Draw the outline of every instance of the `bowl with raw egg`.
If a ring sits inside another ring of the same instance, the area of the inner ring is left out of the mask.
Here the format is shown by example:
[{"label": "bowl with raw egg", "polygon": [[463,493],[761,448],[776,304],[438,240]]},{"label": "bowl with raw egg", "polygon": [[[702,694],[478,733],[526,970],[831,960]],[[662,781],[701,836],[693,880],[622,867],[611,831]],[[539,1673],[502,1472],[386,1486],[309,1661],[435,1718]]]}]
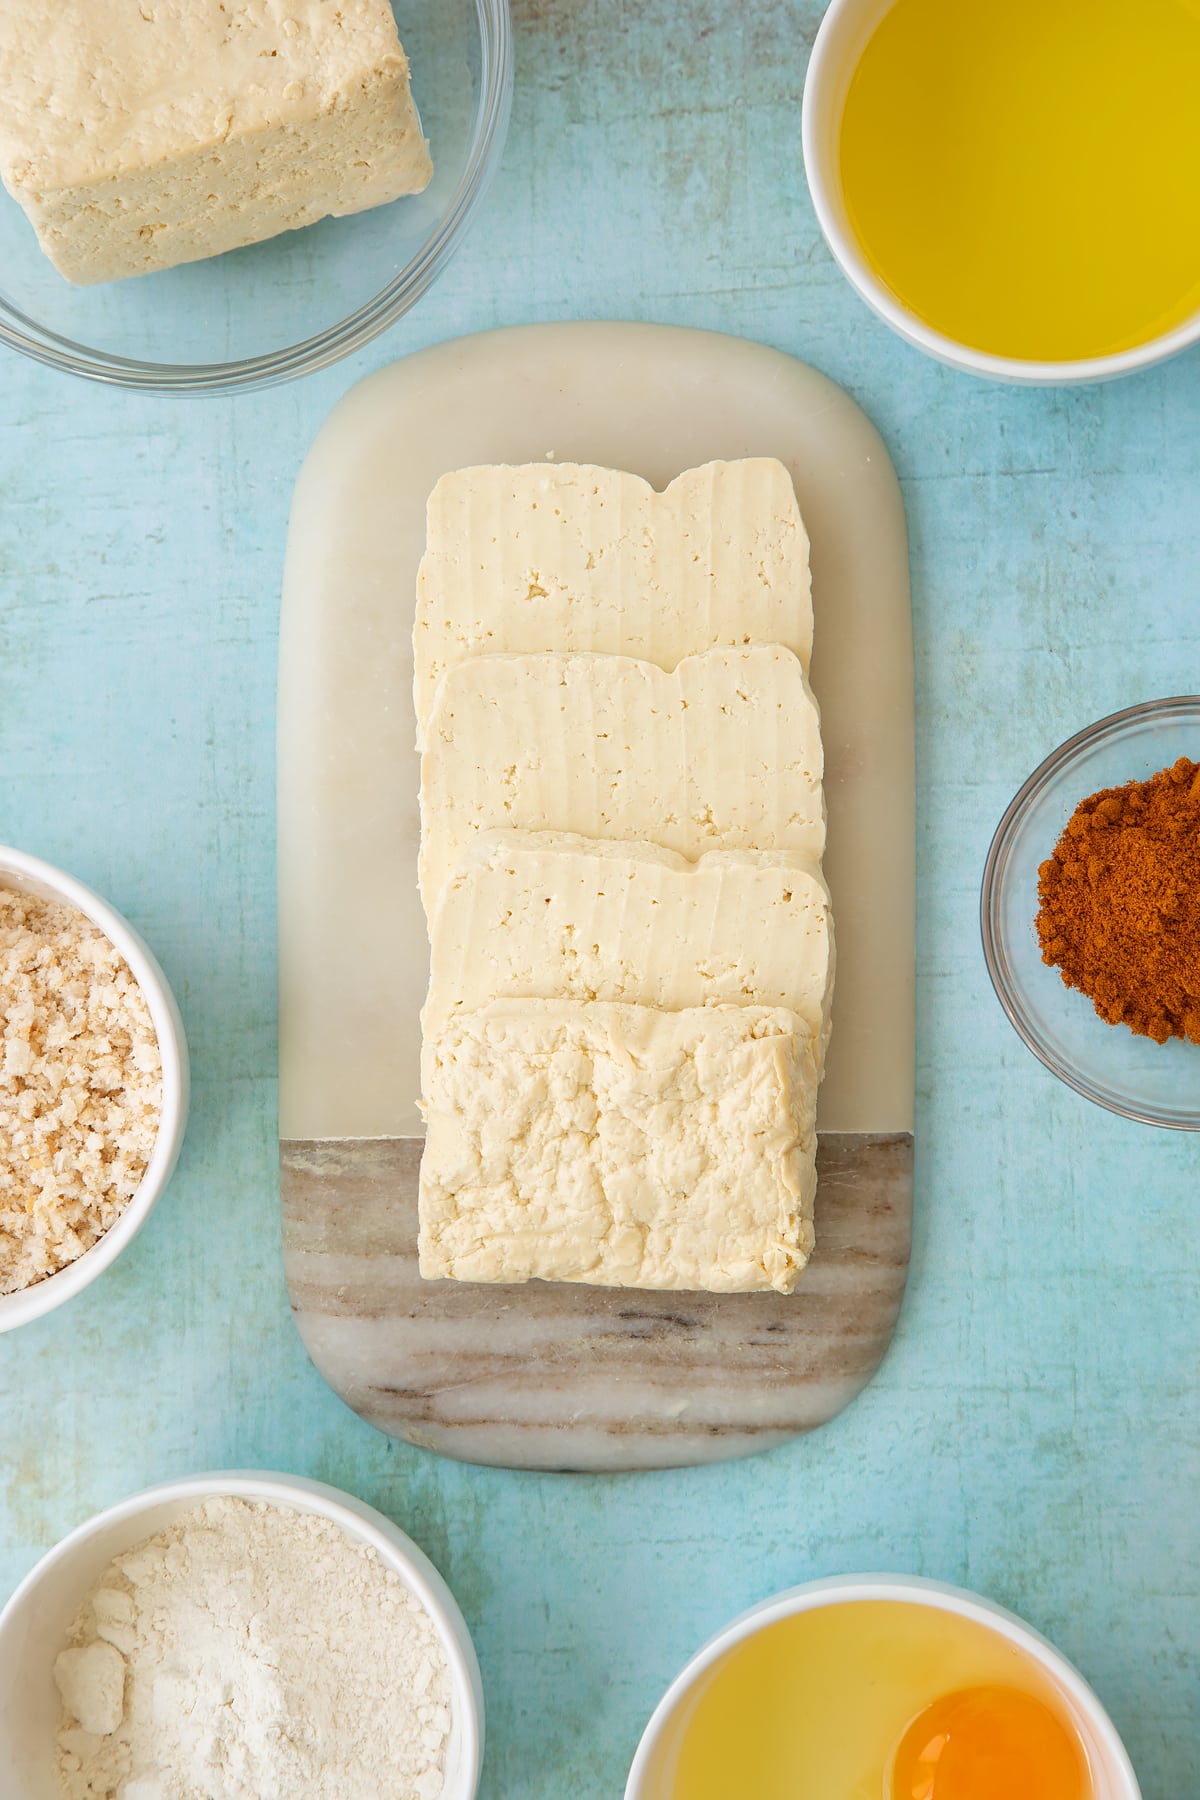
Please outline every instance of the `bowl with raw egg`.
[{"label": "bowl with raw egg", "polygon": [[1135,31],[1120,0],[1010,0],[1002,7],[963,6],[960,0],[832,0],[816,37],[806,78],[802,130],[805,167],[818,221],[837,262],[860,295],[903,339],[961,370],[996,379],[1051,385],[1115,377],[1160,360],[1200,340],[1200,166],[1195,145],[1195,94],[1200,84],[1200,13],[1186,0],[1142,0]]},{"label": "bowl with raw egg", "polygon": [[1114,1726],[1081,1675],[1039,1634],[1006,1610],[963,1590],[913,1577],[862,1574],[807,1583],[763,1603],[722,1630],[678,1675],[646,1726],[627,1781],[626,1800],[723,1800],[732,1793],[777,1800],[797,1794],[896,1800],[1119,1800],[1141,1800],[1136,1776]]}]

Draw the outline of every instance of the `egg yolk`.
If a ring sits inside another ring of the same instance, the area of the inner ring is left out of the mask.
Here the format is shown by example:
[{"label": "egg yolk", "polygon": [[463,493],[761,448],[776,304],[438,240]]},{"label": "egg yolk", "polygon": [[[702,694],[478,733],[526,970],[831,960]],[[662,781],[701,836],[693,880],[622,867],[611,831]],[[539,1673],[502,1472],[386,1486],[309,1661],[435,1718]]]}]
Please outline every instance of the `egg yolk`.
[{"label": "egg yolk", "polygon": [[908,1727],[894,1757],[890,1800],[1046,1800],[1087,1800],[1086,1771],[1081,1746],[1068,1726],[1038,1699],[1021,1691],[1000,1686],[980,1686],[944,1696],[923,1710]]}]

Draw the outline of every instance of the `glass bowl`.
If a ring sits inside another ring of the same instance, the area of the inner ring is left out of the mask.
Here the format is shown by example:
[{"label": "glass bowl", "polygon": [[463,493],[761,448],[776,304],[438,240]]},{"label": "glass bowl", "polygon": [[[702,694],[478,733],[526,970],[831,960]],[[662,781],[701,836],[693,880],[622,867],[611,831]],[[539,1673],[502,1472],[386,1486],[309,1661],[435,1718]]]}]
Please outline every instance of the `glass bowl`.
[{"label": "glass bowl", "polygon": [[219,392],[264,386],[321,368],[362,347],[415,303],[442,270],[473,213],[502,149],[511,97],[511,33],[508,0],[396,0],[394,8],[403,45],[411,63],[413,92],[432,154],[435,176],[425,192],[370,211],[320,223],[213,259],[113,283],[77,288],[61,277],[41,251],[20,206],[0,186],[0,342],[62,371],[143,390]]},{"label": "glass bowl", "polygon": [[1043,963],[1035,928],[1039,863],[1049,857],[1078,802],[1096,791],[1149,777],[1182,756],[1200,763],[1200,696],[1179,696],[1136,705],[1103,719],[1069,739],[1036,769],[1011,802],[995,833],[985,865],[981,896],[981,927],[986,964],[1001,1005],[1023,1041],[1053,1073],[1087,1099],[1136,1121],[1177,1129],[1200,1130],[1200,1047],[1179,1039],[1161,1045],[1100,1019],[1087,996],[1064,985],[1057,969]]}]

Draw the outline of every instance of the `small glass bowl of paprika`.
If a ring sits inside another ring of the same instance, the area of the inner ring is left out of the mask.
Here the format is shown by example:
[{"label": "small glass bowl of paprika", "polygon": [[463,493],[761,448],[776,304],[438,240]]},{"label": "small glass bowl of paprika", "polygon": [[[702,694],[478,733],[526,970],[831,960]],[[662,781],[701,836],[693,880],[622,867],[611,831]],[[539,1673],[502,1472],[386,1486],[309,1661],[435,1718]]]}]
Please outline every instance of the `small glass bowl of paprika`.
[{"label": "small glass bowl of paprika", "polygon": [[1200,1131],[1200,1043],[1187,1037],[1197,1029],[1195,977],[1200,968],[1200,790],[1186,764],[1200,764],[1200,696],[1180,696],[1129,707],[1077,733],[1047,758],[1021,787],[998,825],[985,865],[981,896],[981,927],[986,965],[1002,1007],[1023,1041],[1052,1072],[1083,1096],[1137,1122]]}]

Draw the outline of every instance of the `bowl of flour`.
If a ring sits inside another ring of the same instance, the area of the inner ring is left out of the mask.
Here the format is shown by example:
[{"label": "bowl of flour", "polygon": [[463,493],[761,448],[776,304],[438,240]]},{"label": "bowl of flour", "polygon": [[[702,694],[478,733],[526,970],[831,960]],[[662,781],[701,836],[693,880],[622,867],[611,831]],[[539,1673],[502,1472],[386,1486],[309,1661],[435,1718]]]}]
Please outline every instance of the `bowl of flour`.
[{"label": "bowl of flour", "polygon": [[482,1761],[483,1703],[478,1664],[463,1618],[448,1588],[421,1550],[386,1518],[345,1493],[301,1478],[241,1473],[206,1475],[156,1488],[95,1517],[45,1556],[0,1613],[0,1767],[13,1772],[4,1800],[272,1800],[474,1800]]}]

